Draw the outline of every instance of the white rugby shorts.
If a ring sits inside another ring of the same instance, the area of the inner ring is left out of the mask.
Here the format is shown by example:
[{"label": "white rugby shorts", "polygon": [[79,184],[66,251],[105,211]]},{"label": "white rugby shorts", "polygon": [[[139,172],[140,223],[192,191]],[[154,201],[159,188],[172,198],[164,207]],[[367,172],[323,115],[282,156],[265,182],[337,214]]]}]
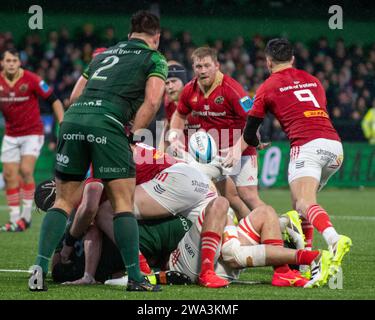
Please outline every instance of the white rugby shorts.
[{"label": "white rugby shorts", "polygon": [[22,156],[30,155],[38,158],[41,149],[44,143],[44,135],[32,135],[16,137],[13,137],[5,135],[2,142],[1,155],[1,160],[3,163],[16,162],[20,162]]},{"label": "white rugby shorts", "polygon": [[311,141],[301,146],[292,147],[290,151],[290,159],[288,171],[288,180],[289,184],[297,178],[306,177],[312,177],[319,181],[319,190],[321,190],[326,184],[332,175],[338,171],[342,164],[344,157],[343,148],[340,141],[319,138]]}]

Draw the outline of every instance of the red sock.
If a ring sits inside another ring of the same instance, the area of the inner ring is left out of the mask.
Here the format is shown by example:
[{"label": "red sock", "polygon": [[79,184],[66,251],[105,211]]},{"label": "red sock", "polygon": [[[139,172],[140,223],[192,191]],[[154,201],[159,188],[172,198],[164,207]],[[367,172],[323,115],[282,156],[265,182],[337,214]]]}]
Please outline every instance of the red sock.
[{"label": "red sock", "polygon": [[307,220],[317,229],[319,233],[323,233],[324,230],[329,227],[332,227],[329,217],[326,211],[321,207],[319,205],[315,204],[316,205],[311,205],[307,210],[306,212]]},{"label": "red sock", "polygon": [[34,196],[35,188],[35,183],[31,183],[27,184],[22,184],[21,191],[23,200],[33,200]]},{"label": "red sock", "polygon": [[296,254],[296,264],[299,265],[310,265],[314,259],[318,256],[320,252],[317,250],[312,251],[308,250],[298,250]]},{"label": "red sock", "polygon": [[6,197],[8,206],[12,207],[21,205],[20,204],[20,189],[18,188],[15,188],[11,189],[6,189]]},{"label": "red sock", "polygon": [[144,274],[148,275],[152,273],[152,271],[146,259],[142,253],[140,251],[139,253],[139,259],[140,269]]},{"label": "red sock", "polygon": [[305,236],[306,245],[305,246],[306,249],[311,250],[312,248],[312,244],[314,233],[314,229],[313,225],[311,225],[309,221],[303,218],[302,221],[302,229]]},{"label": "red sock", "polygon": [[[283,240],[279,239],[267,239],[262,242],[263,244],[268,245],[279,246],[283,247],[284,243],[283,244]],[[290,271],[288,264],[283,264],[285,265],[274,266],[274,272],[279,273],[286,273]]]},{"label": "red sock", "polygon": [[214,261],[217,249],[219,244],[221,240],[221,236],[218,234],[214,232],[208,231],[201,233],[201,273],[203,273],[209,270],[214,270]]}]

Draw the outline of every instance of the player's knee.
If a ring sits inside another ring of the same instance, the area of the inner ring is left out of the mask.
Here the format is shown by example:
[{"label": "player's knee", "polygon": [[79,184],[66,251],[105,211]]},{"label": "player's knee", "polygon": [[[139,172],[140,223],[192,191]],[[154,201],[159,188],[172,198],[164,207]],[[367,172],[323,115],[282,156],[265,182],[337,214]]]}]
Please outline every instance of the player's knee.
[{"label": "player's knee", "polygon": [[16,172],[11,170],[4,170],[3,172],[3,176],[4,180],[6,183],[17,182],[18,180],[18,176]]},{"label": "player's knee", "polygon": [[212,207],[213,210],[212,211],[216,213],[214,214],[219,214],[225,217],[229,208],[229,201],[225,198],[221,196],[220,196],[213,200]]},{"label": "player's knee", "polygon": [[33,169],[28,167],[25,167],[21,166],[20,171],[20,173],[24,181],[26,182],[32,179],[33,179]]}]

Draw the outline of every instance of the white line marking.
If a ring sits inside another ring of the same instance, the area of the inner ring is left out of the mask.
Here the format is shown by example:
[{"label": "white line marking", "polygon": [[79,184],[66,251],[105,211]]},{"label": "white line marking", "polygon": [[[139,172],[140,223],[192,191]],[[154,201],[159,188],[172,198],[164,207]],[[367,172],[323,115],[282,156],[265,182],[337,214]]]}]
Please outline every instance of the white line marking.
[{"label": "white line marking", "polygon": [[27,270],[11,269],[0,269],[0,272],[4,272],[17,273],[29,273],[29,271]]},{"label": "white line marking", "polygon": [[336,216],[332,215],[334,216],[329,216],[335,219],[348,220],[366,221],[375,221],[375,217],[371,216]]}]

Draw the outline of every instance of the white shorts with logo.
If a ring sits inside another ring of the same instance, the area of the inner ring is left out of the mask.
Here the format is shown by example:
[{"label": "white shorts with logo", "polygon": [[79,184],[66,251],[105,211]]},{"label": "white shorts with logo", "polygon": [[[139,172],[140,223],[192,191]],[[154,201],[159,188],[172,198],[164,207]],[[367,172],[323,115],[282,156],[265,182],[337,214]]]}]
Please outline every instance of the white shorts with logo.
[{"label": "white shorts with logo", "polygon": [[232,178],[236,186],[254,186],[258,185],[258,173],[257,158],[256,154],[251,156],[242,156],[240,162],[234,167],[229,169],[223,168],[220,162],[220,157],[216,157],[213,161],[207,164],[198,163],[198,162],[192,159],[189,163],[191,166],[200,170],[206,174],[210,179],[215,179],[217,182],[225,179],[229,176]]},{"label": "white shorts with logo", "polygon": [[341,142],[334,140],[320,138],[311,141],[301,146],[292,147],[290,151],[290,159],[288,171],[288,182],[290,183],[298,178],[310,176],[319,181],[319,190],[321,190],[326,184],[331,176],[338,171],[342,164],[344,158],[343,149]]},{"label": "white shorts with logo", "polygon": [[3,163],[14,162],[20,162],[21,157],[28,155],[34,156],[37,158],[44,143],[44,135],[32,135],[16,137],[13,137],[5,135],[2,142],[1,155],[1,160]]},{"label": "white shorts with logo", "polygon": [[[171,254],[169,260],[169,270],[178,271],[188,275],[193,282],[197,282],[200,271],[200,260],[201,230],[204,217],[204,209],[199,215],[199,217],[180,241],[176,249]],[[238,279],[240,272],[239,270],[230,268],[224,264],[224,262],[219,258],[220,254],[221,246],[218,246],[215,256],[215,272],[220,276],[229,280]]]},{"label": "white shorts with logo", "polygon": [[187,163],[177,163],[162,171],[151,180],[142,184],[141,187],[155,200],[173,215],[180,214],[194,222],[199,214],[195,212],[202,202],[205,202],[207,196],[212,193],[209,189],[209,179],[201,172],[192,168]]}]

